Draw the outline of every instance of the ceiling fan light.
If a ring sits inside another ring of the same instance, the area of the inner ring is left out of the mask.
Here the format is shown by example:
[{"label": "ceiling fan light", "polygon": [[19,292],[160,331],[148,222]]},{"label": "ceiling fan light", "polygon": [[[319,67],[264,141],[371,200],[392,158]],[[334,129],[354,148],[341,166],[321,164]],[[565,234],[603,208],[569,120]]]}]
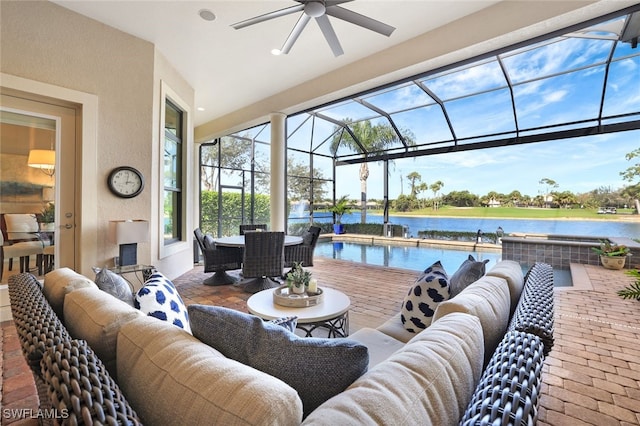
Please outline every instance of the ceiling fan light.
[{"label": "ceiling fan light", "polygon": [[304,13],[312,18],[316,18],[321,16],[325,14],[326,9],[324,4],[320,1],[310,1],[306,3],[304,9]]}]

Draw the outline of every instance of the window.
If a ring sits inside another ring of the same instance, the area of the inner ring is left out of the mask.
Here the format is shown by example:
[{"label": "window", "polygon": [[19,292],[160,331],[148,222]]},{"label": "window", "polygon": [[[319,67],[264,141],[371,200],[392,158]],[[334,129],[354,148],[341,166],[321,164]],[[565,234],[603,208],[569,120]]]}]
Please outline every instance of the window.
[{"label": "window", "polygon": [[183,181],[182,177],[183,123],[183,112],[174,104],[169,99],[165,99],[165,113],[163,150],[164,154],[163,169],[164,195],[163,193],[164,243],[166,245],[180,241],[182,238],[182,215]]}]

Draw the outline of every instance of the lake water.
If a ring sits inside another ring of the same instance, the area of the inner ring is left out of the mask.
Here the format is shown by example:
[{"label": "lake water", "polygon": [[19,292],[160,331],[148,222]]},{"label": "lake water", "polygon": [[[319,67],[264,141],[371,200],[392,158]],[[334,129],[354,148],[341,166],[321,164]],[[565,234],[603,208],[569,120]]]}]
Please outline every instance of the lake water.
[{"label": "lake water", "polygon": [[[516,232],[525,233],[572,235],[598,237],[617,237],[640,238],[640,216],[634,221],[584,220],[556,220],[513,219],[477,218],[418,217],[391,216],[388,218],[392,224],[409,226],[409,235],[417,236],[419,230],[429,230],[475,232],[479,229],[485,232],[495,232],[499,226],[504,230],[505,234]],[[342,223],[360,223],[360,213],[356,212],[343,216]],[[367,214],[367,223],[383,223],[383,215]],[[314,215],[314,219],[318,222],[331,222],[331,217],[318,218]]]}]

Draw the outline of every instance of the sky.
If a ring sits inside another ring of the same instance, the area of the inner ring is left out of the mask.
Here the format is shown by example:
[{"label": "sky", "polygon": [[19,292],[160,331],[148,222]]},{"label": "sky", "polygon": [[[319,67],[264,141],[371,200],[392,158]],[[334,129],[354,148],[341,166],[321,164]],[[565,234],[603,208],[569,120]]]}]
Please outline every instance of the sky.
[{"label": "sky", "polygon": [[[630,185],[619,174],[635,162],[625,160],[626,154],[640,147],[640,131],[629,131],[620,133],[496,148],[445,154],[396,161],[394,166],[390,166],[389,197],[394,200],[401,192],[401,175],[404,183],[403,193],[409,195],[411,186],[405,176],[412,172],[420,173],[423,182],[429,185],[439,180],[445,183],[440,193],[467,190],[481,197],[491,191],[507,194],[514,190],[533,197],[546,191],[546,186],[539,184],[540,179],[546,178],[554,180],[558,185],[557,191],[569,191],[578,194],[602,187],[609,187],[614,190]],[[342,166],[337,168],[337,196],[346,195],[352,199],[359,199],[360,189],[357,166]],[[367,184],[367,199],[383,199],[383,176],[382,163],[370,164],[370,174]],[[426,196],[432,197],[430,190]]]},{"label": "sky", "polygon": [[[588,30],[589,37],[576,36],[562,37],[501,54],[499,62],[494,56],[471,64],[419,79],[444,104],[455,135],[459,139],[504,133],[504,137],[513,136],[516,128],[525,134],[570,129],[573,123],[585,122],[576,126],[593,126],[599,114],[606,118],[605,123],[617,122],[616,116],[633,113],[624,120],[638,120],[640,113],[640,54],[627,43],[614,43],[615,36],[599,27]],[[411,193],[407,174],[417,172],[428,185],[440,180],[444,183],[441,193],[466,190],[480,196],[492,191],[507,194],[515,190],[532,197],[546,193],[547,187],[538,183],[545,178],[555,181],[559,186],[553,190],[583,193],[604,187],[616,190],[632,184],[623,180],[620,174],[639,160],[626,161],[625,155],[640,148],[640,130],[601,135],[397,160],[390,168],[389,195],[392,200],[402,193]],[[434,144],[453,138],[441,109],[417,85],[408,83],[365,97],[366,101],[389,112],[399,128],[412,130],[417,144]],[[360,185],[357,165],[337,167],[337,196],[346,195],[353,199],[360,199]],[[321,112],[334,118],[347,117],[362,119],[366,113],[361,105],[353,101]],[[383,195],[383,172],[380,164],[370,164],[370,176],[368,180],[368,198],[381,199]],[[625,20],[618,18],[610,21],[619,27]],[[610,56],[612,60],[608,68],[605,63]],[[510,92],[507,81],[512,84]]]}]

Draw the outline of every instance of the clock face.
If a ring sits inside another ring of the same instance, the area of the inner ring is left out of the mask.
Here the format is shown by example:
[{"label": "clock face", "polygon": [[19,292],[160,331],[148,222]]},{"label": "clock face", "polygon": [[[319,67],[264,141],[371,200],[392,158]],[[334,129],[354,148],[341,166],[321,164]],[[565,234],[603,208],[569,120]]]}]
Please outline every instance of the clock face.
[{"label": "clock face", "polygon": [[131,198],[136,196],[141,193],[144,187],[144,179],[141,173],[137,170],[131,167],[122,166],[114,169],[110,174],[108,180],[108,185],[111,191],[116,195],[123,198]]}]

